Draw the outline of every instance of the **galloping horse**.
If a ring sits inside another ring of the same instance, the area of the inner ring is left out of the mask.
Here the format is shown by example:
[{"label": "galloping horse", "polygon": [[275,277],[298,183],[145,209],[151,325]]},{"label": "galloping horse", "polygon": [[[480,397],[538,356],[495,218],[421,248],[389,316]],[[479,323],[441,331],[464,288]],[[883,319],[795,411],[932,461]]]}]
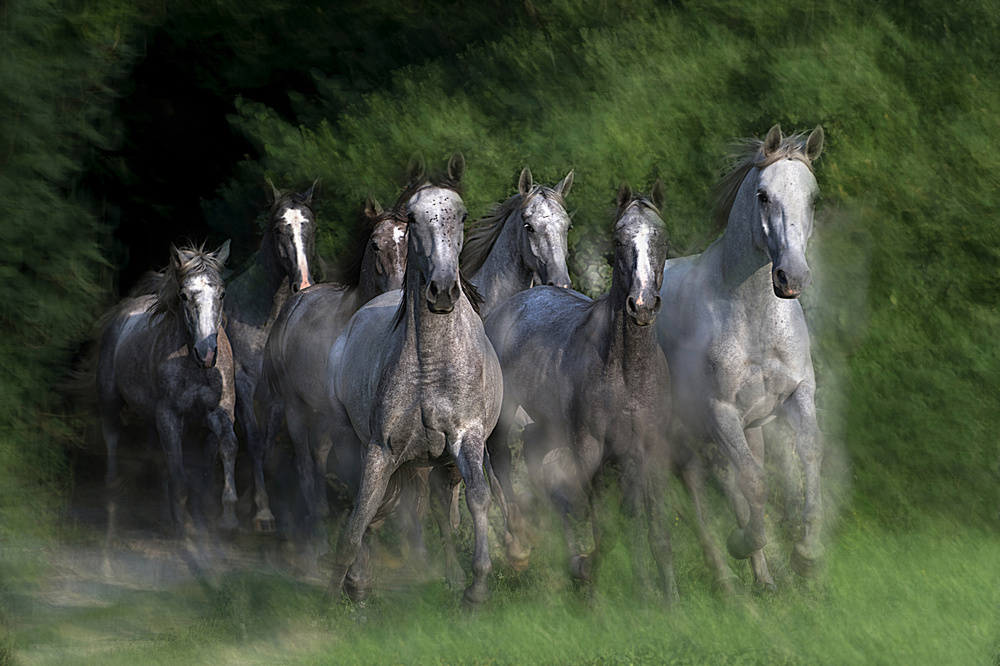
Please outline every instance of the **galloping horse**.
[{"label": "galloping horse", "polygon": [[284,417],[295,452],[296,465],[308,511],[306,532],[311,536],[318,521],[328,513],[325,474],[330,443],[322,437],[330,428],[320,420],[327,406],[325,391],[326,364],[331,347],[352,315],[363,305],[377,295],[401,288],[406,262],[406,214],[402,207],[385,210],[370,195],[357,224],[357,245],[353,257],[337,277],[337,283],[320,283],[290,297],[273,324],[265,346],[262,379],[258,387],[258,405],[267,413],[265,438],[268,445],[273,442]]},{"label": "galloping horse", "polygon": [[334,424],[334,454],[341,460],[353,454],[358,457],[355,504],[338,541],[327,595],[339,595],[344,586],[352,597],[360,597],[367,579],[364,535],[385,499],[391,476],[403,465],[456,465],[466,483],[466,498],[475,528],[474,579],[463,595],[469,603],[480,603],[488,597],[486,579],[492,567],[489,556],[487,515],[490,493],[483,469],[485,439],[494,426],[500,409],[501,375],[495,352],[484,333],[482,321],[470,298],[476,290],[460,276],[459,261],[466,210],[458,189],[465,161],[458,152],[449,160],[447,176],[433,180],[411,170],[411,181],[401,198],[408,216],[408,249],[404,290],[389,292],[367,304],[354,315],[330,352],[326,383]]},{"label": "galloping horse", "polygon": [[187,427],[202,422],[210,428],[223,460],[225,485],[222,497],[223,513],[219,525],[225,528],[236,528],[234,468],[238,444],[233,430],[235,399],[233,355],[222,322],[222,303],[225,292],[220,272],[229,252],[229,240],[213,254],[199,247],[171,248],[169,268],[154,278],[156,293],[124,300],[106,318],[102,325],[96,379],[98,404],[108,456],[106,482],[108,490],[108,541],[114,533],[116,506],[114,492],[118,481],[117,450],[123,426],[122,409],[126,406],[147,424],[151,443],[158,439],[166,455],[174,521],[181,531],[190,528],[187,510],[188,487],[182,457],[182,435]]},{"label": "galloping horse", "polygon": [[[608,461],[621,464],[626,509],[633,514],[633,536],[638,546],[636,519],[643,504],[649,524],[649,543],[658,567],[660,588],[669,600],[677,598],[669,536],[664,509],[665,474],[669,460],[664,437],[669,415],[670,378],[666,360],[656,341],[654,323],[660,308],[659,290],[666,253],[666,229],[657,211],[663,204],[663,183],[657,180],[651,199],[635,195],[625,183],[620,187],[614,231],[615,249],[611,292],[595,301],[573,290],[540,286],[513,296],[487,318],[486,331],[496,350],[503,370],[503,409],[497,427],[487,442],[491,461],[507,447],[507,437],[518,405],[533,419],[539,432],[525,440],[525,461],[534,477],[538,477],[545,453],[567,446],[571,450],[579,490],[592,504],[600,492],[602,470]],[[570,555],[571,575],[585,580],[595,575],[607,545],[594,525],[595,552],[589,557],[580,553],[569,518],[583,509],[571,488],[551,488],[562,514]],[[500,481],[504,488],[510,488],[510,478]],[[636,573],[641,580],[645,573],[640,565]],[[642,561],[638,548],[635,553],[637,564]]]},{"label": "galloping horse", "polygon": [[[820,472],[822,448],[814,401],[815,385],[807,325],[797,298],[811,281],[804,250],[813,228],[814,205],[820,193],[811,167],[822,151],[823,131],[819,126],[804,141],[800,135],[784,137],[776,124],[763,141],[749,142],[736,167],[719,182],[715,214],[718,221],[728,223],[724,234],[700,255],[667,261],[660,294],[665,308],[657,323],[659,341],[667,356],[675,388],[672,432],[693,444],[711,438],[735,468],[735,481],[727,479],[727,490],[735,510],[738,526],[726,542],[731,556],[740,559],[749,558],[757,583],[773,589],[774,585],[761,549],[766,543],[764,512],[767,490],[763,467],[764,444],[761,427],[780,414],[792,425],[805,479],[804,535],[795,546],[791,563],[799,575],[811,575],[822,558]],[[700,477],[698,460],[685,471],[685,480],[695,502],[698,535],[719,584],[731,575],[713,541],[708,537],[700,509]]]},{"label": "galloping horse", "polygon": [[281,192],[272,187],[272,203],[260,248],[252,265],[230,281],[225,306],[227,318],[226,329],[230,339],[236,364],[237,414],[253,464],[255,516],[253,522],[257,532],[274,532],[275,526],[264,483],[263,469],[268,450],[267,442],[263,441],[254,408],[255,392],[260,378],[264,347],[270,328],[282,306],[290,295],[313,284],[309,258],[313,256],[316,222],[312,205],[316,183],[303,193]]}]

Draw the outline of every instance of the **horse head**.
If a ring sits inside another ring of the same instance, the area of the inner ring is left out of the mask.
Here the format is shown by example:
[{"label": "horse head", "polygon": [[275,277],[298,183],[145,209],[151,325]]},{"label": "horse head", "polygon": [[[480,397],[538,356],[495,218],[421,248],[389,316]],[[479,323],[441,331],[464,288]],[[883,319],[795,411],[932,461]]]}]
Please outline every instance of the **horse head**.
[{"label": "horse head", "polygon": [[407,251],[407,223],[406,218],[398,214],[396,210],[384,210],[373,196],[369,195],[364,209],[372,230],[366,247],[364,261],[371,269],[370,274],[374,275],[377,291],[379,293],[402,288],[405,274]]},{"label": "horse head", "polygon": [[312,205],[318,184],[318,178],[308,190],[302,193],[282,193],[272,186],[272,205],[267,233],[271,236],[266,242],[272,242],[279,263],[284,272],[289,278],[289,285],[293,293],[308,287],[313,283],[311,273],[309,259],[314,254],[314,242],[317,225]]},{"label": "horse head", "polygon": [[[818,125],[806,140],[804,150],[791,151],[787,158],[778,160],[758,170],[754,195],[753,233],[756,245],[766,252],[772,264],[772,284],[775,295],[781,298],[797,298],[811,281],[811,272],[805,257],[806,246],[813,230],[815,203],[819,196],[819,189],[810,164],[821,154],[823,142],[823,129]],[[765,158],[774,155],[783,148],[783,139],[779,125],[775,125],[769,132],[761,148]]]},{"label": "horse head", "polygon": [[569,289],[570,281],[567,265],[567,233],[571,222],[563,204],[564,197],[568,194],[573,182],[574,171],[570,171],[564,179],[551,189],[534,185],[529,168],[525,167],[521,174],[518,187],[522,200],[520,214],[522,223],[518,231],[522,257],[526,265],[536,276],[536,284],[557,286]]},{"label": "horse head", "polygon": [[171,269],[176,277],[181,317],[189,338],[189,344],[195,361],[200,367],[213,368],[217,360],[218,334],[223,322],[223,305],[225,289],[220,272],[229,254],[229,240],[213,253],[194,248],[177,248],[171,244]]},{"label": "horse head", "polygon": [[618,213],[614,227],[615,253],[613,282],[617,282],[626,295],[625,309],[627,314],[637,325],[644,326],[652,323],[662,308],[662,301],[659,293],[663,278],[663,272],[667,251],[667,235],[666,228],[658,212],[664,202],[664,184],[658,179],[654,185],[650,198],[635,195],[626,183],[620,184],[618,196]]},{"label": "horse head", "polygon": [[419,272],[421,284],[425,285],[423,295],[431,312],[441,314],[451,312],[461,295],[459,268],[459,256],[462,248],[464,225],[468,213],[457,189],[465,166],[464,157],[456,151],[449,160],[447,178],[438,184],[411,175],[411,186],[407,190],[405,206],[408,223],[407,228],[408,238],[407,263]]}]

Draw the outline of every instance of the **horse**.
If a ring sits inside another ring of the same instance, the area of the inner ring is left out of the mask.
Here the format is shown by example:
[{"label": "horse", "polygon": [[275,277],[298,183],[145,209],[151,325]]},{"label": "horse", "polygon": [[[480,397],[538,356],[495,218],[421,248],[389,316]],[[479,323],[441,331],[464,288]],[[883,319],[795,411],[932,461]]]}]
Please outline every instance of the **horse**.
[{"label": "horse", "polygon": [[383,209],[370,194],[356,226],[356,242],[352,257],[335,277],[336,282],[316,284],[291,296],[275,320],[265,344],[262,379],[258,385],[257,407],[265,414],[265,441],[269,446],[274,441],[284,419],[295,450],[295,463],[307,508],[305,532],[311,536],[320,519],[328,514],[325,473],[329,444],[322,436],[327,427],[320,421],[325,409],[325,369],[330,349],[351,316],[363,305],[377,295],[402,287],[406,258],[406,214],[403,208]]},{"label": "horse", "polygon": [[[484,299],[480,309],[484,319],[496,307],[515,294],[536,285],[552,285],[565,288],[570,286],[567,262],[567,235],[571,220],[565,208],[565,199],[573,184],[574,174],[573,169],[553,188],[534,183],[530,170],[525,166],[518,179],[518,192],[494,207],[488,216],[475,223],[467,235],[460,258],[462,269]],[[505,530],[506,553],[508,560],[517,571],[526,566],[530,550],[519,508],[515,505],[508,505],[503,492],[497,492],[508,526]],[[491,459],[491,466],[499,478],[510,478],[510,456]],[[452,522],[456,523],[458,505],[457,480],[452,478],[456,483],[452,492]],[[505,488],[505,492],[512,498],[513,488]],[[505,448],[501,454],[510,452]]]},{"label": "horse", "polygon": [[222,323],[225,288],[220,273],[229,253],[228,239],[217,251],[171,245],[169,267],[153,278],[153,293],[125,299],[100,322],[96,384],[99,413],[108,456],[106,477],[109,545],[114,533],[117,503],[115,496],[118,483],[117,451],[123,428],[122,412],[125,407],[147,423],[151,445],[158,440],[164,450],[168,468],[172,516],[179,531],[186,532],[193,526],[187,509],[188,487],[182,456],[182,438],[185,430],[194,424],[206,424],[212,434],[211,450],[219,449],[224,469],[223,512],[218,524],[227,530],[237,527],[234,473],[237,443],[234,431],[235,387],[233,354]]},{"label": "horse", "polygon": [[567,233],[571,223],[564,202],[572,186],[574,174],[572,170],[553,188],[535,184],[529,169],[525,167],[520,174],[517,193],[495,207],[487,217],[473,225],[465,240],[460,260],[463,271],[482,296],[481,311],[484,317],[511,296],[536,284],[570,287],[567,263]]},{"label": "horse", "polygon": [[316,223],[313,203],[317,181],[304,193],[282,192],[271,186],[271,205],[260,248],[249,268],[230,280],[225,304],[226,330],[231,342],[236,366],[237,416],[253,465],[255,515],[253,521],[255,531],[265,533],[275,531],[275,520],[270,508],[264,480],[264,466],[269,448],[261,435],[254,408],[255,391],[260,379],[264,348],[270,328],[288,297],[312,284],[310,259],[314,254]]},{"label": "horse", "polygon": [[[767,541],[763,514],[767,491],[763,466],[764,443],[761,427],[780,414],[786,418],[795,432],[795,444],[804,469],[805,495],[803,515],[804,535],[795,545],[790,564],[799,575],[812,575],[823,559],[820,471],[823,450],[814,401],[815,381],[807,326],[798,297],[811,281],[805,251],[813,228],[814,208],[819,192],[812,165],[821,153],[824,134],[819,125],[808,135],[783,136],[777,124],[760,140],[747,141],[731,171],[717,185],[714,215],[719,224],[726,224],[725,233],[700,254],[667,261],[660,293],[665,312],[657,321],[658,339],[667,356],[675,386],[672,429],[683,452],[711,439],[735,469],[735,480],[727,475],[724,485],[735,510],[738,525],[727,540],[728,551],[736,559],[749,559],[757,584],[775,589],[762,550]],[[698,536],[718,584],[732,577],[720,552],[708,535],[700,509],[700,462],[694,455],[683,476],[694,501]]]},{"label": "horse", "polygon": [[[593,520],[595,550],[587,557],[573,535],[570,516],[580,516],[582,498],[594,507],[602,491],[602,472],[607,464],[618,463],[622,473],[621,487],[633,526],[641,520],[641,507],[645,507],[650,548],[658,567],[660,588],[669,602],[677,598],[668,526],[664,510],[665,474],[669,461],[665,438],[670,408],[670,375],[665,357],[657,344],[654,323],[661,308],[660,289],[666,252],[666,228],[658,212],[664,201],[664,185],[658,179],[650,197],[636,195],[625,182],[619,188],[613,233],[615,249],[611,291],[595,301],[575,291],[541,285],[513,296],[486,318],[486,331],[499,357],[503,373],[503,407],[499,422],[486,443],[491,461],[503,451],[518,405],[533,419],[538,432],[524,440],[525,461],[532,476],[538,480],[545,455],[569,447],[573,483],[549,489],[560,509],[570,554],[569,564],[572,577],[592,581],[609,544],[599,533],[597,519]],[[633,530],[638,579],[645,584],[637,528]],[[505,490],[511,487],[509,478],[501,482]]]},{"label": "horse", "polygon": [[476,289],[463,279],[458,268],[466,210],[458,189],[465,164],[460,152],[450,158],[446,176],[429,178],[411,162],[410,183],[400,198],[408,217],[408,247],[404,288],[376,298],[356,312],[330,351],[326,382],[337,461],[342,479],[351,471],[345,460],[355,456],[354,477],[348,481],[356,501],[337,542],[327,595],[329,599],[346,591],[351,598],[362,598],[367,580],[367,545],[362,540],[385,499],[391,477],[403,466],[456,466],[465,482],[467,504],[472,516],[475,534],[472,583],[463,592],[467,604],[482,604],[489,596],[486,580],[492,566],[488,550],[487,517],[490,492],[483,469],[485,440],[497,421],[501,399],[501,369],[475,306]]}]

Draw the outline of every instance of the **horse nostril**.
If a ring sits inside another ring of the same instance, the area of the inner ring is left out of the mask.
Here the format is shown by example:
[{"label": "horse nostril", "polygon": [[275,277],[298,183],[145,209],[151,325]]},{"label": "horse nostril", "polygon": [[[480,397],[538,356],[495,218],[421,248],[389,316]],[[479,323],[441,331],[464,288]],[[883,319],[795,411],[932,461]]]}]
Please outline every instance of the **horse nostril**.
[{"label": "horse nostril", "polygon": [[658,315],[662,308],[662,299],[658,294],[654,301],[653,311],[654,315]]},{"label": "horse nostril", "polygon": [[458,301],[460,294],[460,289],[459,284],[456,280],[452,285],[448,293],[452,301]]},{"label": "horse nostril", "polygon": [[633,297],[628,297],[626,307],[627,312],[631,315],[635,315],[637,312],[636,304]]},{"label": "horse nostril", "polygon": [[788,282],[786,273],[783,270],[779,269],[775,273],[776,280],[782,287],[786,286]]},{"label": "horse nostril", "polygon": [[438,297],[439,293],[439,289],[436,283],[432,281],[428,286],[428,296],[430,301],[436,301]]}]

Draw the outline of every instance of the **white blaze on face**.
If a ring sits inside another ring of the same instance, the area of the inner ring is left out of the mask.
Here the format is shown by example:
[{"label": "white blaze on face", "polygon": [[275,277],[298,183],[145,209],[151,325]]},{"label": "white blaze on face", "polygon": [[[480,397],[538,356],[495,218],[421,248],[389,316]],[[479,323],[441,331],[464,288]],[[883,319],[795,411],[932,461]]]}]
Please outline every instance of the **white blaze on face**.
[{"label": "white blaze on face", "polygon": [[310,286],[309,278],[308,263],[306,258],[303,237],[303,232],[304,226],[308,223],[304,215],[298,209],[288,209],[283,216],[283,221],[292,229],[293,244],[295,248],[296,258],[295,260],[301,277],[300,289],[304,289]]},{"label": "white blaze on face", "polygon": [[637,252],[636,269],[639,291],[640,294],[648,287],[654,278],[652,269],[651,260],[649,253],[649,242],[651,231],[649,228],[643,228],[636,234],[635,243]]},{"label": "white blaze on face", "polygon": [[215,298],[217,291],[211,284],[205,275],[195,275],[190,281],[191,296],[194,300],[197,320],[196,325],[196,343],[205,338],[217,332],[215,324]]},{"label": "white blaze on face", "polygon": [[393,242],[397,247],[401,245],[404,239],[405,233],[404,229],[400,227],[395,227],[393,230]]}]

